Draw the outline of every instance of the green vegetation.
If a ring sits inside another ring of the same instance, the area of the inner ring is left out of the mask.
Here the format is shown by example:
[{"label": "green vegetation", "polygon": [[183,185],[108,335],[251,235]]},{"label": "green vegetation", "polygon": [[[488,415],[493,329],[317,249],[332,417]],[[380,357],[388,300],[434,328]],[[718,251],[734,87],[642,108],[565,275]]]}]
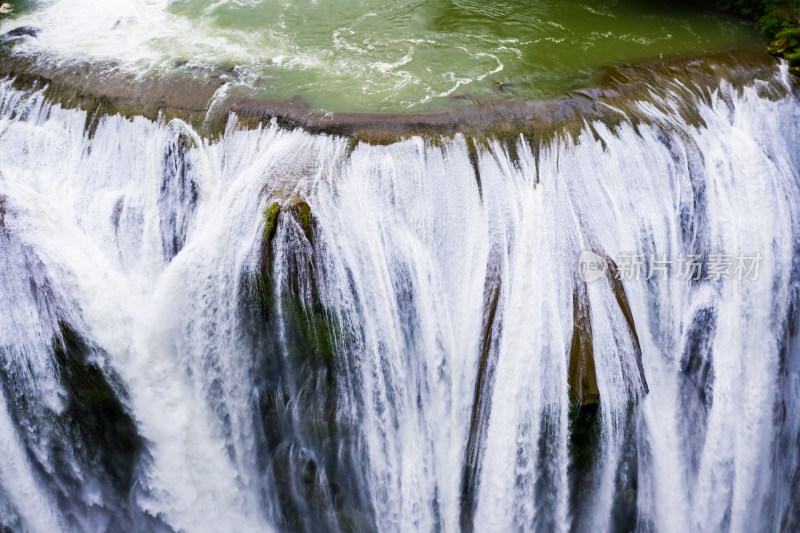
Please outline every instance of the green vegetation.
[{"label": "green vegetation", "polygon": [[787,59],[790,63],[792,72],[800,75],[800,0],[718,0],[717,5],[723,9],[757,21],[763,35],[769,39],[768,51],[772,54]]},{"label": "green vegetation", "polygon": [[270,242],[274,236],[277,228],[277,219],[280,212],[280,203],[274,202],[267,207],[264,212],[265,220],[264,241]]},{"label": "green vegetation", "polygon": [[[291,356],[332,366],[334,348],[337,331],[330,313],[326,312],[322,303],[312,297],[316,292],[313,281],[302,279],[297,271],[290,269],[291,275],[287,283],[278,288],[282,295],[280,313],[286,320],[286,349]],[[275,289],[272,273],[272,242],[276,235],[279,218],[285,216],[291,217],[299,223],[309,244],[313,243],[312,213],[308,203],[300,199],[291,204],[283,206],[277,202],[270,203],[265,209],[264,248],[262,252],[262,268],[253,281],[255,293],[265,315],[273,319],[276,312]],[[296,259],[301,262],[313,261],[313,256],[309,258],[301,257]],[[253,291],[248,288],[244,294],[252,295]],[[310,287],[303,288],[305,283],[311,283]],[[302,295],[312,295],[310,300]],[[311,268],[309,263],[304,267]]]},{"label": "green vegetation", "polygon": [[300,216],[301,224],[306,235],[310,238],[311,226],[311,213],[310,206],[305,202],[301,202],[298,206]]}]

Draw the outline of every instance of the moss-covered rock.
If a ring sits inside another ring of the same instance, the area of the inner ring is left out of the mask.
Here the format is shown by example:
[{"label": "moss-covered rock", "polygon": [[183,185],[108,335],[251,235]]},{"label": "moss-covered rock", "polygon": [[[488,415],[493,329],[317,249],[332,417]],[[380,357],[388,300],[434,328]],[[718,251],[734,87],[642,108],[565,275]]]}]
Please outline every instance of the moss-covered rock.
[{"label": "moss-covered rock", "polygon": [[359,458],[358,429],[339,411],[343,390],[341,348],[347,342],[333,310],[327,309],[319,295],[316,252],[314,247],[316,226],[313,210],[301,197],[269,202],[264,211],[264,230],[258,269],[244,276],[239,292],[246,338],[251,339],[255,386],[257,427],[261,427],[259,464],[277,499],[280,527],[288,531],[373,531],[375,522],[360,467],[364,458]]},{"label": "moss-covered rock", "polygon": [[280,212],[281,207],[278,202],[273,202],[266,207],[264,211],[265,224],[264,229],[264,239],[267,243],[271,243],[272,239],[274,238],[277,227],[278,216]]},{"label": "moss-covered rock", "polygon": [[295,199],[283,205],[276,201],[270,203],[264,210],[264,239],[267,243],[271,243],[276,233],[279,216],[282,211],[288,216],[292,217],[298,222],[306,237],[310,244],[313,242],[313,233],[311,209],[309,205],[305,200]]},{"label": "moss-covered rock", "polygon": [[308,237],[311,238],[311,210],[309,204],[305,202],[301,202],[297,204],[297,208],[300,218],[301,226]]},{"label": "moss-covered rock", "polygon": [[318,302],[309,304],[296,296],[289,294],[284,300],[284,312],[286,316],[290,317],[290,321],[293,325],[297,343],[293,352],[293,356],[309,359],[330,366],[334,364],[334,356],[337,331],[335,320],[331,314],[326,312],[324,306]]}]

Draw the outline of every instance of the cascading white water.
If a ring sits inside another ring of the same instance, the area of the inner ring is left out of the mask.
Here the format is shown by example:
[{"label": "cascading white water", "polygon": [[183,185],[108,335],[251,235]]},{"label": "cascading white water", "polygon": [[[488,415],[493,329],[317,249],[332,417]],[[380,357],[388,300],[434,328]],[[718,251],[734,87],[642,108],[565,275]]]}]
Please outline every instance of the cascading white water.
[{"label": "cascading white water", "polygon": [[[414,531],[594,531],[626,529],[625,505],[633,506],[639,531],[774,531],[797,526],[798,356],[795,332],[800,191],[800,106],[789,90],[779,100],[761,95],[760,87],[786,83],[784,71],[774,80],[755,82],[740,92],[727,86],[693,105],[703,125],[687,125],[666,101],[636,104],[649,123],[586,124],[578,138],[557,136],[535,153],[521,137],[513,157],[500,141],[482,145],[459,135],[433,143],[418,137],[379,147],[275,126],[244,132],[232,120],[220,141],[208,142],[184,123],[103,117],[90,139],[84,112],[47,104],[42,93],[15,90],[8,79],[0,87],[0,378],[0,441],[0,523],[19,530],[263,531],[272,529]],[[99,367],[142,441],[127,487],[98,475],[62,416],[70,402],[61,346],[83,346],[87,365]],[[636,331],[632,336],[618,288],[605,278],[584,285],[577,275],[580,250],[593,250],[615,259],[625,254],[761,253],[758,280],[623,280]],[[568,371],[579,286],[590,317],[592,350],[600,395],[599,430],[589,474],[577,478]],[[272,229],[263,214],[274,201],[283,205]],[[261,305],[253,300],[257,283],[266,283]],[[331,353],[307,347],[329,341]],[[646,385],[636,368],[639,349]],[[54,444],[68,460],[53,459]]]}]

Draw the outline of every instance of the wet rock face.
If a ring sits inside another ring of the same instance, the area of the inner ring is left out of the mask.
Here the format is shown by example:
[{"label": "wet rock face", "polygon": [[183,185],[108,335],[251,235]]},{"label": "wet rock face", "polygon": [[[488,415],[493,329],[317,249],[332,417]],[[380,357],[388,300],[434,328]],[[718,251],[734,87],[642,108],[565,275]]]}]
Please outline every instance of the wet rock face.
[{"label": "wet rock face", "polygon": [[[570,430],[569,445],[570,508],[577,510],[572,525],[572,531],[592,530],[592,517],[588,511],[592,506],[591,498],[595,489],[601,482],[599,468],[604,447],[609,445],[603,438],[603,398],[598,387],[593,344],[590,302],[585,282],[577,281],[573,293],[573,334],[570,349],[568,367],[568,378],[570,402],[569,419]],[[619,420],[625,436],[619,453],[614,483],[614,499],[611,509],[610,531],[619,532],[635,531],[639,520],[637,505],[638,484],[637,480],[638,464],[636,433],[636,400],[629,402],[626,415]],[[642,364],[642,356],[634,321],[624,288],[617,275],[618,271],[617,265],[607,257],[608,269],[605,278],[628,325],[628,331],[635,354],[636,363],[625,372],[624,378],[631,391],[631,399],[641,396],[635,391],[640,389],[642,394],[647,394],[648,388]]]},{"label": "wet rock face", "polygon": [[162,230],[162,244],[165,259],[169,261],[182,250],[186,241],[188,229],[196,211],[199,193],[199,189],[194,170],[195,164],[192,149],[195,145],[195,140],[187,131],[181,131],[181,126],[169,125],[172,136],[165,149],[162,164],[162,177],[161,194],[159,200],[159,213]]},{"label": "wet rock face", "polygon": [[358,457],[358,429],[340,416],[339,410],[342,363],[337,347],[343,333],[318,297],[315,273],[314,218],[308,203],[294,200],[284,203],[270,202],[264,210],[265,226],[259,271],[246,279],[240,293],[245,326],[253,347],[257,427],[261,427],[259,467],[277,499],[279,528],[286,531],[375,531],[375,519],[363,487],[362,458]]},{"label": "wet rock face", "polygon": [[600,399],[600,394],[597,382],[592,341],[592,331],[589,302],[585,284],[577,283],[573,296],[573,334],[570,351],[568,380],[571,400],[580,404],[596,404]]},{"label": "wet rock face", "polygon": [[[0,227],[0,257],[5,272],[25,272],[22,276],[9,275],[4,280],[4,292],[0,298],[7,303],[9,295],[27,294],[45,317],[40,325],[28,324],[24,327],[12,317],[18,309],[11,309],[12,320],[3,322],[6,328],[29,328],[29,341],[0,345],[0,392],[4,397],[4,406],[16,429],[16,439],[42,490],[53,501],[68,530],[105,530],[106,524],[113,530],[124,531],[142,530],[136,524],[146,525],[153,531],[160,521],[148,517],[129,503],[144,447],[135,423],[125,405],[124,391],[112,373],[103,368],[105,353],[85,341],[77,330],[64,317],[68,313],[40,258],[6,228]],[[26,525],[4,493],[0,489],[0,513],[4,518],[4,525],[14,531],[23,531]],[[0,197],[0,219],[7,221],[13,212],[5,197]]]},{"label": "wet rock face", "polygon": [[61,379],[67,393],[65,410],[61,413],[59,422],[69,429],[85,453],[84,460],[103,476],[108,478],[108,485],[115,488],[121,496],[128,492],[133,483],[136,464],[143,448],[143,443],[135,424],[100,367],[88,359],[90,350],[78,335],[66,324],[61,324],[61,339],[54,340],[54,351]]},{"label": "wet rock face", "polygon": [[469,533],[474,531],[474,516],[477,499],[476,495],[482,459],[491,410],[491,399],[495,384],[495,370],[499,353],[499,343],[501,323],[496,317],[502,298],[500,276],[489,276],[484,287],[484,308],[482,328],[482,339],[478,373],[474,392],[469,435],[462,474],[461,489],[461,504],[459,521],[462,531]]},{"label": "wet rock face", "polygon": [[[574,532],[589,531],[594,528],[590,511],[595,488],[601,483],[601,470],[597,467],[601,464],[604,444],[601,402],[579,403],[574,401],[569,410],[570,430],[569,447],[570,461],[569,468],[571,508],[577,510],[570,530]],[[635,532],[640,521],[637,505],[638,489],[638,459],[635,406],[632,402],[622,423],[625,436],[614,476],[614,493],[609,526],[609,531],[620,533]]]},{"label": "wet rock face", "polygon": [[41,30],[34,27],[26,26],[16,28],[0,36],[0,43],[27,36],[35,38]]},{"label": "wet rock face", "polygon": [[[139,466],[145,452],[145,446],[134,421],[119,395],[122,388],[101,367],[102,354],[96,353],[68,323],[59,322],[60,331],[53,337],[52,350],[54,369],[62,389],[60,393],[61,405],[57,407],[43,402],[40,391],[17,378],[21,370],[15,369],[10,360],[0,361],[0,388],[7,397],[11,415],[18,427],[27,429],[19,434],[32,465],[71,528],[82,531],[89,524],[109,524],[110,530],[139,530],[142,526],[157,532],[165,529],[160,520],[148,516],[129,505]],[[86,492],[88,487],[94,487],[91,497]],[[47,292],[46,286],[34,289]]]},{"label": "wet rock face", "polygon": [[273,202],[264,210],[265,222],[264,239],[268,244],[271,243],[277,229],[277,222],[281,207],[279,203]]}]

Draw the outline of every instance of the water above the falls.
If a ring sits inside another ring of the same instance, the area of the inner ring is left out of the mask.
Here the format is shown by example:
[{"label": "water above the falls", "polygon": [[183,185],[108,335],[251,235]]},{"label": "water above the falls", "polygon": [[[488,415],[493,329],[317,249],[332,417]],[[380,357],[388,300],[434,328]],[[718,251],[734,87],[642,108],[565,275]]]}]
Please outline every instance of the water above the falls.
[{"label": "water above the falls", "polygon": [[311,109],[335,112],[354,111],[409,111],[440,110],[471,102],[502,101],[513,97],[538,98],[563,94],[567,88],[590,85],[600,67],[621,62],[712,52],[759,42],[755,30],[739,19],[690,4],[665,7],[632,0],[537,1],[513,0],[488,4],[471,0],[409,0],[390,2],[371,0],[319,0],[312,2],[281,2],[274,0],[166,0],[95,2],[90,0],[12,1],[15,10],[10,18],[0,21],[0,34],[22,25],[41,29],[36,38],[19,39],[15,50],[60,62],[80,60],[116,62],[123,69],[142,74],[223,78],[233,86],[272,100],[300,102]]},{"label": "water above the falls", "polygon": [[[86,112],[49,105],[41,91],[13,89],[9,79],[0,84],[0,505],[0,526],[30,532],[71,531],[580,531],[739,532],[795,530],[799,523],[800,368],[797,335],[800,150],[800,107],[783,72],[738,90],[728,85],[687,102],[670,91],[631,104],[647,121],[585,124],[578,136],[560,135],[541,143],[522,137],[506,141],[467,137],[411,138],[380,146],[270,125],[254,130],[238,129],[234,117],[220,140],[203,139],[186,123],[104,116],[89,136]],[[761,254],[758,279],[642,279],[580,281],[577,259],[583,249],[617,260],[626,254]],[[589,354],[594,380],[571,382],[573,358]],[[696,120],[688,124],[674,108],[688,104]]]}]

